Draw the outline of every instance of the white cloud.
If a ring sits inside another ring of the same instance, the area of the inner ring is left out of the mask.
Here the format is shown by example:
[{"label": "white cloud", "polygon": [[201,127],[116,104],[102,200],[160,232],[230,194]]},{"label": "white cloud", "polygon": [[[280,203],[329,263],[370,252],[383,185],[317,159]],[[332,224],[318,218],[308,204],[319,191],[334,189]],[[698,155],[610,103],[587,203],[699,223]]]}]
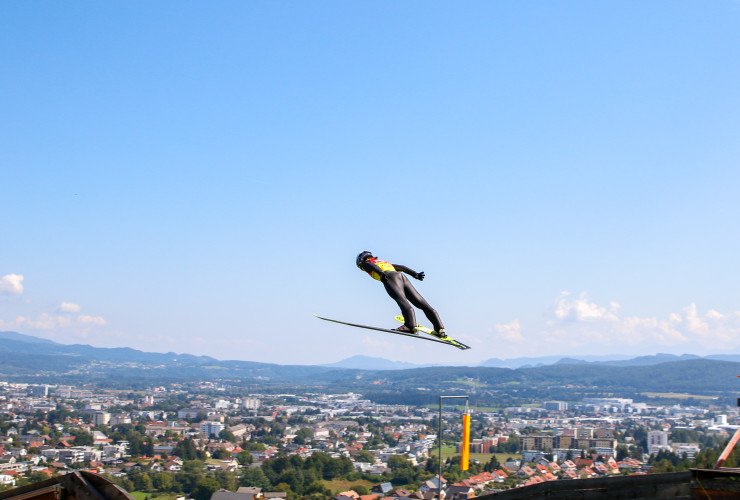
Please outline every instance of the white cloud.
[{"label": "white cloud", "polygon": [[724,314],[714,310],[701,314],[693,303],[682,309],[681,313],[671,313],[664,319],[653,317],[621,316],[619,303],[611,302],[605,306],[592,302],[585,293],[575,298],[568,292],[563,292],[556,298],[543,334],[545,341],[570,348],[588,348],[603,352],[635,346],[654,352],[663,347],[685,347],[685,352],[694,352],[698,346],[707,351],[718,352],[740,348],[740,312]]},{"label": "white cloud", "polygon": [[81,315],[77,317],[77,322],[90,325],[95,325],[99,326],[106,325],[107,323],[104,318],[99,316],[95,317],[88,315]]},{"label": "white cloud", "polygon": [[67,302],[63,302],[59,307],[59,311],[63,312],[72,313],[76,313],[80,311],[80,306],[76,304]]},{"label": "white cloud", "polygon": [[521,331],[521,327],[518,319],[517,319],[505,324],[498,324],[494,326],[494,329],[498,338],[509,342],[519,342],[524,340]]},{"label": "white cloud", "polygon": [[20,331],[24,333],[35,334],[50,338],[71,340],[76,337],[86,338],[92,331],[97,335],[104,333],[99,329],[108,323],[102,316],[82,315],[77,314],[81,308],[78,304],[64,302],[52,312],[44,312],[32,315],[18,315],[14,320],[6,321],[0,321],[0,328]]},{"label": "white cloud", "polygon": [[20,316],[16,319],[16,322],[19,327],[29,328],[33,330],[51,330],[68,326],[71,322],[70,316],[55,315],[47,313],[43,313],[35,318]]},{"label": "white cloud", "polygon": [[24,278],[23,275],[15,274],[9,274],[0,278],[0,293],[5,293],[10,294],[19,295],[23,293],[23,285],[22,283]]},{"label": "white cloud", "polygon": [[601,307],[594,303],[590,302],[585,292],[581,294],[578,298],[574,300],[570,298],[570,293],[564,290],[556,300],[554,314],[557,321],[617,321],[617,313],[620,306],[617,302],[610,302],[609,307]]}]

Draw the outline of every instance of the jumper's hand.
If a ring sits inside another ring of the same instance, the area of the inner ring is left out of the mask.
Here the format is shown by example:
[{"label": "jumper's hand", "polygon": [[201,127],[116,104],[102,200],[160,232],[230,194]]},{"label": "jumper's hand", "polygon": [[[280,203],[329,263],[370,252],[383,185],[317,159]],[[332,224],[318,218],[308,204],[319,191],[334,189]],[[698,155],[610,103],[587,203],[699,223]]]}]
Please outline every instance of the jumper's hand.
[{"label": "jumper's hand", "polygon": [[388,277],[386,273],[380,273],[380,280],[382,283],[386,283],[388,279]]},{"label": "jumper's hand", "polygon": [[416,274],[415,278],[421,281],[424,280],[425,276],[425,274],[423,271]]}]

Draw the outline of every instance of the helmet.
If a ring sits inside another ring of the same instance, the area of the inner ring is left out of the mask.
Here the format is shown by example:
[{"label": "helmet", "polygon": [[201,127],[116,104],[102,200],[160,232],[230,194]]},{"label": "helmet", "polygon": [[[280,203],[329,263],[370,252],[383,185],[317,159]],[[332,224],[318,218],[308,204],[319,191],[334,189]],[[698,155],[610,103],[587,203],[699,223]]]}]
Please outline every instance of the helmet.
[{"label": "helmet", "polygon": [[356,260],[356,264],[358,268],[360,268],[362,263],[365,259],[373,256],[371,252],[367,251],[363,251],[357,256]]}]

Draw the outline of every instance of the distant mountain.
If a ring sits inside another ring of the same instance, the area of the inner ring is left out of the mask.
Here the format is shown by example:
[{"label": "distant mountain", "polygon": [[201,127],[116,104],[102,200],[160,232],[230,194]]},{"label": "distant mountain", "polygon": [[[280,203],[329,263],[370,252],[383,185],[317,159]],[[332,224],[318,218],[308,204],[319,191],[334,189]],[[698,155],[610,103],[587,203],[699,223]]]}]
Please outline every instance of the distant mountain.
[{"label": "distant mountain", "polygon": [[425,367],[431,364],[422,365],[405,362],[393,361],[382,358],[357,355],[345,359],[335,363],[320,365],[325,367],[357,369],[368,370],[398,370]]},{"label": "distant mountain", "polygon": [[215,358],[186,354],[145,352],[126,347],[120,348],[99,348],[88,345],[67,345],[13,332],[2,332],[6,335],[0,343],[0,352],[19,353],[27,353],[41,355],[62,355],[103,361],[163,363],[170,363],[181,362],[185,360],[196,361],[204,363],[215,361]]},{"label": "distant mountain", "polygon": [[45,376],[52,377],[82,377],[90,381],[103,379],[121,381],[164,379],[176,380],[210,379],[222,377],[260,380],[262,384],[275,380],[312,381],[319,382],[345,376],[352,370],[315,366],[283,365],[246,361],[220,361],[212,357],[187,354],[145,352],[130,348],[99,348],[87,345],[65,345],[14,332],[4,332],[0,345],[0,376],[11,377]]},{"label": "distant mountain", "polygon": [[[659,353],[655,355],[634,357],[624,355],[602,356],[581,356],[573,357],[551,356],[532,358],[513,358],[504,360],[492,358],[481,363],[477,366],[488,367],[511,368],[513,369],[537,367],[542,366],[570,364],[591,364],[627,367],[632,366],[649,366],[669,362],[703,358],[699,356],[690,354],[676,355]],[[740,361],[740,355],[712,355],[702,359],[708,359],[730,361]]]},{"label": "distant mountain", "polygon": [[478,364],[478,366],[485,367],[512,368],[531,367],[551,365],[557,363],[564,363],[568,364],[584,362],[601,362],[630,359],[630,356],[622,355],[594,356],[596,355],[582,356],[565,357],[561,356],[528,357],[512,358],[507,359],[491,358]]},{"label": "distant mountain", "polygon": [[642,356],[633,358],[628,360],[612,361],[605,361],[601,363],[613,366],[621,366],[625,367],[632,366],[649,366],[669,362],[697,359],[701,359],[700,356],[688,354],[684,354],[680,356],[662,353],[650,356]]},{"label": "distant mountain", "polygon": [[587,364],[588,362],[584,360],[571,358],[563,358],[558,361],[554,364]]},{"label": "distant mountain", "polygon": [[527,358],[529,357],[519,358],[511,358],[507,359],[491,358],[478,364],[478,366],[484,367],[505,368],[518,368],[524,366],[549,365],[555,363],[563,357],[561,356],[546,356],[548,357]]},{"label": "distant mountain", "polygon": [[669,394],[674,392],[721,397],[734,403],[738,382],[736,376],[740,371],[740,355],[719,355],[703,358],[693,355],[660,354],[620,360],[606,357],[563,357],[519,358],[511,360],[487,360],[516,367],[426,366],[358,355],[330,365],[285,365],[247,361],[225,360],[187,354],[145,352],[127,348],[98,348],[87,345],[65,345],[11,332],[3,332],[0,338],[0,380],[56,384],[94,383],[104,387],[145,389],[153,384],[220,380],[229,386],[245,388],[258,392],[270,387],[301,393],[319,388],[337,392],[358,392],[375,401],[391,404],[434,404],[439,394],[465,392],[478,395],[482,402],[496,406],[518,406],[536,399],[575,401],[600,391],[630,397],[649,391]]},{"label": "distant mountain", "polygon": [[30,343],[44,343],[55,344],[57,343],[50,340],[22,334],[16,332],[8,331],[0,331],[0,340],[12,340],[25,342]]},{"label": "distant mountain", "polygon": [[740,362],[740,355],[726,354],[722,354],[718,355],[711,355],[705,356],[705,359],[726,361],[739,362]]},{"label": "distant mountain", "polygon": [[[482,367],[440,367],[384,372],[382,379],[374,378],[378,393],[385,387],[383,400],[398,404],[413,397],[428,404],[434,401],[436,394],[454,390],[489,392],[505,406],[515,406],[518,398],[524,395],[523,402],[530,398],[575,401],[594,393],[618,394],[622,397],[636,397],[645,392],[678,393],[726,398],[724,404],[732,403],[739,385],[736,376],[740,371],[740,363],[736,362],[702,359],[687,359],[650,365],[624,367],[593,363],[566,365],[555,364],[546,366],[513,369]],[[364,381],[359,378],[345,383],[354,385],[358,393]],[[363,391],[371,391],[375,389],[365,381]]]}]

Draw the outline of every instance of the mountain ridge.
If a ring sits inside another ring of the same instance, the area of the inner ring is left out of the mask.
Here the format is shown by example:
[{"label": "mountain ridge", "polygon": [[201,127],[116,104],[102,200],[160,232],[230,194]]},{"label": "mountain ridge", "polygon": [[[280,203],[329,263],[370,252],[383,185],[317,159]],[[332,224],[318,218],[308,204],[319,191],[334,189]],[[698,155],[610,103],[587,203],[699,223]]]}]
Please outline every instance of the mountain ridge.
[{"label": "mountain ridge", "polygon": [[[584,355],[505,358],[490,358],[475,365],[463,365],[459,364],[445,365],[429,363],[418,364],[405,361],[395,361],[384,358],[361,355],[355,355],[336,362],[309,366],[338,369],[391,370],[424,368],[435,366],[460,366],[508,368],[512,369],[554,365],[575,364],[599,364],[615,366],[646,366],[675,361],[697,359],[740,362],[740,354],[720,354],[701,356],[690,354],[677,355],[662,353],[631,357],[627,355]],[[63,344],[50,340],[11,331],[0,331],[0,351],[13,352],[27,352],[26,344],[34,344],[32,353],[48,355],[58,354],[72,356],[89,357],[103,361],[171,363],[193,362],[200,364],[217,362],[224,363],[255,363],[267,365],[290,366],[303,366],[236,360],[221,360],[209,356],[170,352],[166,353],[149,352],[127,347],[104,348],[83,344]]]},{"label": "mountain ridge", "polygon": [[66,384],[92,383],[108,387],[145,389],[155,383],[173,383],[215,381],[260,392],[269,387],[300,391],[310,387],[335,392],[358,392],[373,400],[396,404],[433,404],[437,395],[462,390],[468,391],[496,406],[512,406],[537,400],[576,401],[593,392],[632,397],[646,392],[695,394],[734,400],[737,389],[740,355],[715,355],[707,356],[659,354],[622,360],[569,357],[547,357],[552,364],[544,365],[541,358],[519,358],[505,361],[509,364],[521,364],[516,368],[505,367],[417,365],[358,355],[330,365],[284,365],[251,361],[228,360],[222,361],[211,357],[171,353],[149,353],[130,348],[98,348],[87,345],[67,345],[50,342],[37,342],[27,336],[5,335],[0,343],[0,378],[33,383]]}]

